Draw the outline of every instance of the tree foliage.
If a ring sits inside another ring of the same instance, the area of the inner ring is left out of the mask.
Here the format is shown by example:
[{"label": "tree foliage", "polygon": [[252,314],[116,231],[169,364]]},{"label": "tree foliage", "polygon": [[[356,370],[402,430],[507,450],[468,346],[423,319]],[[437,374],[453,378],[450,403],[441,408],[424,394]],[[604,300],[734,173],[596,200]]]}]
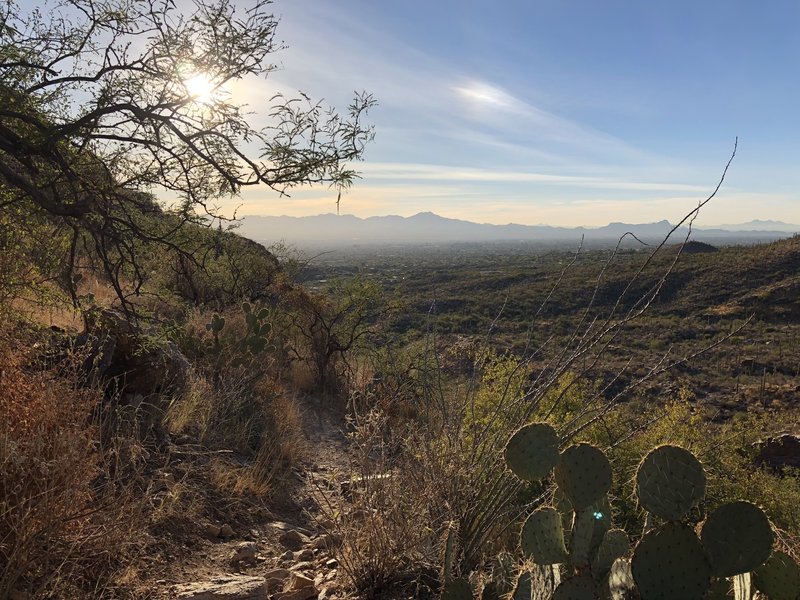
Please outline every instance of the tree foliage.
[{"label": "tree foliage", "polygon": [[[348,162],[360,159],[373,131],[362,119],[374,102],[370,95],[357,94],[344,117],[301,94],[296,99],[277,95],[253,114],[226,92],[226,86],[240,79],[266,77],[277,68],[271,58],[281,47],[276,38],[277,19],[269,12],[269,0],[258,0],[246,10],[227,0],[194,0],[178,3],[167,0],[58,0],[31,11],[9,0],[0,5],[0,184],[4,189],[1,208],[22,207],[26,214],[37,213],[71,238],[66,271],[73,275],[79,255],[92,256],[125,299],[124,281],[137,292],[146,277],[138,267],[141,243],[157,243],[197,264],[202,262],[203,253],[175,242],[175,233],[189,223],[211,226],[223,219],[214,202],[219,198],[236,195],[245,187],[263,185],[282,195],[292,186],[325,183],[341,191],[357,177]],[[191,83],[198,77],[208,88],[199,93]],[[155,201],[156,196],[174,199],[170,205]],[[73,289],[71,276],[64,280]]]}]

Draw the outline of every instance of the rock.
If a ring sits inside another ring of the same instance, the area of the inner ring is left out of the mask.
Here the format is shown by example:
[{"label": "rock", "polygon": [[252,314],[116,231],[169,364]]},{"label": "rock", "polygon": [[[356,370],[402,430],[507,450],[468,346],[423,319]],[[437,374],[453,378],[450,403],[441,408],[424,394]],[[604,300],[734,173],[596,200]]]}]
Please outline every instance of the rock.
[{"label": "rock", "polygon": [[176,589],[176,598],[183,600],[266,600],[268,595],[266,580],[262,577],[226,575],[208,581],[179,585]]},{"label": "rock", "polygon": [[279,540],[283,546],[295,551],[306,545],[310,542],[309,537],[295,529],[291,529],[280,535]]},{"label": "rock", "polygon": [[256,544],[253,542],[242,542],[236,546],[230,559],[231,566],[236,566],[241,563],[250,564],[255,564],[258,549]]},{"label": "rock", "polygon": [[800,436],[788,434],[784,434],[776,437],[771,437],[757,444],[758,453],[755,458],[755,463],[760,466],[765,466],[776,471],[782,471],[784,467],[789,467],[800,468]]},{"label": "rock", "polygon": [[293,555],[294,560],[304,562],[313,560],[314,556],[312,549],[308,548],[303,549],[297,552]]},{"label": "rock", "polygon": [[123,314],[113,309],[86,312],[86,331],[76,338],[75,346],[89,348],[88,370],[93,376],[116,381],[116,388],[130,394],[150,394],[156,392],[168,392],[179,393],[187,388],[191,364],[172,341],[154,347],[143,332]]},{"label": "rock", "polygon": [[334,584],[330,583],[322,588],[319,593],[318,598],[319,600],[323,600],[334,597],[339,590],[339,587]]},{"label": "rock", "polygon": [[290,550],[288,550],[280,556],[280,560],[284,561],[288,561],[293,560],[294,556],[294,553]]},{"label": "rock", "polygon": [[309,600],[318,596],[318,590],[312,586],[293,591],[287,591],[273,595],[273,600]]},{"label": "rock", "polygon": [[262,520],[267,521],[275,521],[276,519],[275,515],[270,511],[264,507],[260,507],[255,510],[255,514]]},{"label": "rock", "polygon": [[356,496],[365,492],[370,485],[381,484],[386,481],[390,480],[394,478],[394,474],[390,472],[378,474],[361,477],[359,476],[353,477],[349,480],[341,482],[340,486],[340,490],[342,494],[346,499],[351,500]]},{"label": "rock", "polygon": [[318,600],[326,600],[327,598],[331,597],[333,591],[331,588],[327,587],[323,587],[319,592],[318,596]]},{"label": "rock", "polygon": [[293,530],[295,530],[308,537],[314,534],[307,529],[299,526],[284,522],[280,521],[276,521],[269,523],[270,527],[281,532],[287,532]]},{"label": "rock", "polygon": [[308,561],[307,561],[297,563],[288,569],[291,572],[312,571],[315,567],[315,563]]},{"label": "rock", "polygon": [[291,572],[287,590],[288,591],[293,591],[310,587],[314,587],[314,580],[306,576],[301,573],[295,572]]},{"label": "rock", "polygon": [[269,591],[274,591],[280,588],[282,589],[286,580],[288,580],[290,576],[290,572],[286,569],[280,568],[272,569],[266,572],[263,576],[266,580]]},{"label": "rock", "polygon": [[333,533],[327,533],[315,538],[311,543],[311,548],[313,549],[328,550],[333,548],[341,542],[341,536]]},{"label": "rock", "polygon": [[329,569],[334,569],[338,567],[338,560],[334,558],[332,558],[325,562],[325,566]]},{"label": "rock", "polygon": [[221,526],[218,535],[218,537],[226,538],[230,538],[234,537],[235,533],[233,529],[230,525],[226,523]]},{"label": "rock", "polygon": [[112,362],[117,343],[114,337],[107,335],[97,335],[90,331],[77,335],[73,343],[74,347],[79,350],[81,354],[85,356],[82,367],[82,377],[85,383],[97,382],[105,377]]}]

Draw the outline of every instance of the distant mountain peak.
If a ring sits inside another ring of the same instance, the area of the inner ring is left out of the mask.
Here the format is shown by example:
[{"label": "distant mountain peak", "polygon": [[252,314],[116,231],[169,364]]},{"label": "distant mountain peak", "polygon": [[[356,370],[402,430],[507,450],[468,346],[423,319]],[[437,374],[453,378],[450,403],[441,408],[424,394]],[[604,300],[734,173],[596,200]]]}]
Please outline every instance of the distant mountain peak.
[{"label": "distant mountain peak", "polygon": [[[331,213],[309,217],[245,216],[239,229],[241,235],[267,243],[283,240],[289,243],[323,243],[327,245],[357,244],[434,244],[460,242],[501,242],[572,243],[584,236],[588,243],[614,243],[630,231],[639,239],[651,241],[661,240],[674,226],[667,220],[642,224],[615,222],[599,228],[536,226],[513,224],[501,225],[483,224],[441,216],[431,211],[423,211],[409,217],[392,215],[361,218],[350,214],[342,215]],[[694,228],[693,239],[718,244],[737,240],[750,242],[775,240],[800,230],[784,223],[769,221],[754,221],[749,224],[711,229]],[[676,242],[689,231],[685,226],[676,230]]]}]

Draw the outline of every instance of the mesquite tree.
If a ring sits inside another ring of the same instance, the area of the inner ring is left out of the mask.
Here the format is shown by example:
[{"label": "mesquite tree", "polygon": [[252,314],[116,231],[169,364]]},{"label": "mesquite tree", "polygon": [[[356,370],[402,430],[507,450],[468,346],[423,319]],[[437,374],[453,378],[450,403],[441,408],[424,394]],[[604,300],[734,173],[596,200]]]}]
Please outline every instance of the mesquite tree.
[{"label": "mesquite tree", "polygon": [[61,280],[75,297],[76,256],[90,256],[113,284],[124,305],[127,294],[138,292],[146,276],[141,267],[142,244],[158,244],[197,266],[212,248],[181,232],[189,222],[217,228],[224,217],[215,206],[216,199],[238,194],[244,187],[262,185],[284,195],[291,186],[322,183],[333,185],[335,194],[352,183],[355,173],[348,164],[360,158],[373,130],[363,122],[365,112],[375,103],[369,94],[357,94],[344,116],[301,94],[292,99],[278,94],[260,106],[244,107],[226,92],[226,85],[245,78],[266,77],[276,69],[272,55],[282,47],[275,37],[277,22],[265,0],[244,9],[228,0],[56,0],[33,10],[7,0],[0,5],[0,208],[6,228],[15,226],[14,216],[38,215],[51,226],[51,233],[67,240]]}]

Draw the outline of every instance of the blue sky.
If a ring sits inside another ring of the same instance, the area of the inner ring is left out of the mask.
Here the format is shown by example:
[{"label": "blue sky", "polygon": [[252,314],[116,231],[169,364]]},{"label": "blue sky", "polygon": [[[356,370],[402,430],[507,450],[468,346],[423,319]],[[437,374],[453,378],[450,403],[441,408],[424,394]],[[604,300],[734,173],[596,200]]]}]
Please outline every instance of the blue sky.
[{"label": "blue sky", "polygon": [[[342,200],[342,212],[364,216],[388,214],[410,215],[424,210],[480,222],[599,226],[611,221],[644,222],[678,219],[713,190],[738,134],[740,147],[722,191],[697,221],[705,225],[743,222],[758,218],[800,223],[800,3],[795,2],[552,0],[478,2],[460,1],[275,0],[273,11],[282,18],[277,34],[289,47],[275,56],[282,68],[266,81],[239,86],[234,93],[255,110],[275,91],[299,90],[344,108],[355,90],[372,91],[381,105],[371,113],[377,136],[358,167],[363,177]],[[278,198],[267,190],[247,190],[239,214],[315,214],[335,211],[335,195],[327,189],[294,190],[291,198]]]}]

